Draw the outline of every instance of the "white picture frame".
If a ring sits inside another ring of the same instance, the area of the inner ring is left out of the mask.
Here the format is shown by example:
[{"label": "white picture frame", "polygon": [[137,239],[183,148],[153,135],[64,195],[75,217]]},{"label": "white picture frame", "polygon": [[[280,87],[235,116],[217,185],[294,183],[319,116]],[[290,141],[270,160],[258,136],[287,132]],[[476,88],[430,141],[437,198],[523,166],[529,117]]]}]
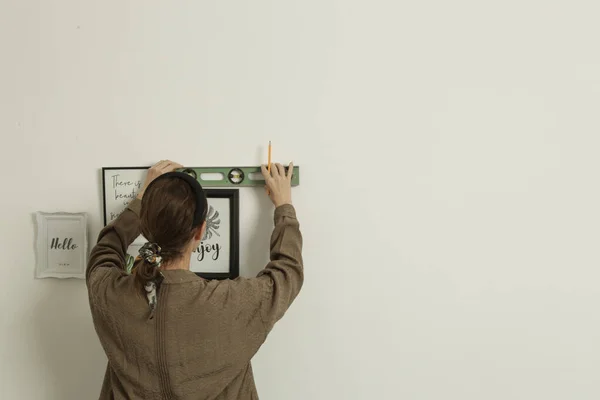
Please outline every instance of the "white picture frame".
[{"label": "white picture frame", "polygon": [[87,213],[69,213],[63,212],[51,213],[38,211],[35,215],[36,221],[36,257],[35,278],[41,279],[48,278],[68,279],[66,278],[85,279],[88,256],[88,244]]}]

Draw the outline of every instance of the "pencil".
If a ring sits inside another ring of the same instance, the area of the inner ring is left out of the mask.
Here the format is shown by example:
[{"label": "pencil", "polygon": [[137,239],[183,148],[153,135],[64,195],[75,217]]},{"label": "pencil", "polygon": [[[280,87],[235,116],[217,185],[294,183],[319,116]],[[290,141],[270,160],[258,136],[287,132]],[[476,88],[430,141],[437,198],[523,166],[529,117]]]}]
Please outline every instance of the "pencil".
[{"label": "pencil", "polygon": [[269,141],[268,152],[268,169],[269,173],[271,171],[272,155],[272,148],[271,141]]}]

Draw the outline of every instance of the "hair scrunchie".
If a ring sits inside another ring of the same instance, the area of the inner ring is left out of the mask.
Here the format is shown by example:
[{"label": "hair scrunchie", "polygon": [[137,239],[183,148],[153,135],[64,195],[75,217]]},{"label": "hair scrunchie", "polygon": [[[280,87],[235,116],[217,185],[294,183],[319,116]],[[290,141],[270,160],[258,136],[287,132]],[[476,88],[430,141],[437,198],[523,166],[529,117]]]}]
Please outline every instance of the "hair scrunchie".
[{"label": "hair scrunchie", "polygon": [[147,242],[141,247],[139,251],[140,257],[150,264],[155,267],[160,267],[162,261],[162,257],[160,256],[161,250],[160,246],[158,244],[154,243]]},{"label": "hair scrunchie", "polygon": [[[147,242],[140,248],[139,253],[140,257],[151,265],[155,268],[160,268],[162,261],[162,257],[160,256],[161,250],[159,244]],[[145,285],[146,294],[151,311],[151,316],[152,316],[157,303],[157,282],[153,281],[148,281]]]}]

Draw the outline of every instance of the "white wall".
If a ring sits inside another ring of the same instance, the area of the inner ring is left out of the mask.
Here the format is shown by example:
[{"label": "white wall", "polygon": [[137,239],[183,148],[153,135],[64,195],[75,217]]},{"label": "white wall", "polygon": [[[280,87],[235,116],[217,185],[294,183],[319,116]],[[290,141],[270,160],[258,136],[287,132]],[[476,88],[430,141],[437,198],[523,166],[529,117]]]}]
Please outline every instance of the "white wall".
[{"label": "white wall", "polygon": [[[106,361],[93,330],[83,281],[34,280],[34,227],[31,215],[35,210],[89,212],[93,239],[101,227],[100,167],[148,164],[167,157],[191,166],[240,165],[264,163],[267,140],[272,140],[277,161],[293,161],[302,168],[302,185],[293,192],[305,238],[306,283],[302,294],[253,361],[261,399],[409,399],[414,400],[599,399],[600,276],[599,145],[600,68],[598,2],[590,0],[426,1],[343,0],[273,1],[160,1],[0,0],[0,112],[2,191],[0,254],[3,260],[0,296],[0,398],[76,400],[97,398]],[[255,274],[265,263],[271,212],[260,191],[244,190],[242,211],[242,274]]]}]

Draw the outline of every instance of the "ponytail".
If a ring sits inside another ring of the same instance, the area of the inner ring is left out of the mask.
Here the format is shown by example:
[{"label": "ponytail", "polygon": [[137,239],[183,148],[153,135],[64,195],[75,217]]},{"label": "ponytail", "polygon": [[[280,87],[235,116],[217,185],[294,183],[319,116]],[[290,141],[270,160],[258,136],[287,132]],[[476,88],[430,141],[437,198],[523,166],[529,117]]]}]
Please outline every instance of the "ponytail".
[{"label": "ponytail", "polygon": [[142,198],[140,214],[140,231],[148,242],[140,249],[134,273],[135,290],[139,295],[147,297],[152,316],[156,305],[157,293],[164,278],[162,270],[166,269],[185,255],[192,240],[205,219],[206,204],[206,198],[199,183],[187,174],[179,173],[167,173],[154,180],[146,189]]},{"label": "ponytail", "polygon": [[140,265],[136,266],[134,273],[136,285],[142,290],[148,281],[156,281],[160,276],[160,269],[157,267],[142,259]]},{"label": "ponytail", "polygon": [[162,262],[161,249],[158,244],[148,242],[138,251],[142,262],[135,270],[135,278],[136,286],[145,291],[151,311],[155,309],[157,301],[157,296],[156,291],[162,276],[160,268]]}]

